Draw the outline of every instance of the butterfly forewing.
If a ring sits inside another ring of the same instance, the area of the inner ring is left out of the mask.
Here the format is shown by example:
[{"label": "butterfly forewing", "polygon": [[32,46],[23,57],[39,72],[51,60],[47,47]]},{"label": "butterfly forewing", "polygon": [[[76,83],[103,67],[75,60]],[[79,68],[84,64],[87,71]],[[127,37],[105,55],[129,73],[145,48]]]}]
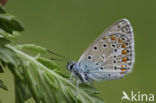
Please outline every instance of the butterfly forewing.
[{"label": "butterfly forewing", "polygon": [[78,62],[81,68],[85,70],[83,71],[88,71],[90,76],[94,79],[116,79],[121,77],[131,71],[133,66],[135,57],[134,50],[134,36],[132,27],[130,23],[127,19],[122,19],[115,23],[107,29],[90,45],[82,55],[79,60]]}]

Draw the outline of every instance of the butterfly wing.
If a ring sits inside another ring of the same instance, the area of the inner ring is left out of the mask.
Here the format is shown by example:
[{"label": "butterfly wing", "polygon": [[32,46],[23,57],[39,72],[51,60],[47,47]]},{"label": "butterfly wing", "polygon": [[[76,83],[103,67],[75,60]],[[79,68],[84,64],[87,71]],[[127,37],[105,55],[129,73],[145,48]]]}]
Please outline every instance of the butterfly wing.
[{"label": "butterfly wing", "polygon": [[132,27],[130,23],[127,19],[121,19],[112,25],[101,34],[86,50],[82,55],[78,61],[79,67],[83,69],[84,72],[87,72],[89,77],[95,80],[108,79],[117,79],[122,77],[126,74],[132,71],[135,59],[134,44],[134,36]]}]

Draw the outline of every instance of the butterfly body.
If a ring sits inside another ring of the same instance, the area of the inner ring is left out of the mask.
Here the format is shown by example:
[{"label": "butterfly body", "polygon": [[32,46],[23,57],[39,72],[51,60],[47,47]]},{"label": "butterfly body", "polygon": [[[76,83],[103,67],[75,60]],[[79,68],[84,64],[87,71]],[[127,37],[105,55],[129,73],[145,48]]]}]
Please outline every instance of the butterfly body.
[{"label": "butterfly body", "polygon": [[123,77],[127,74],[131,72],[133,67],[135,58],[134,45],[134,36],[132,27],[130,23],[127,19],[121,19],[115,23],[107,29],[90,45],[85,51],[80,58],[76,64],[76,62],[72,62],[68,64],[68,68],[72,73],[75,77],[80,78],[78,79],[82,82],[89,83],[94,80],[98,81],[102,80],[119,79]]}]

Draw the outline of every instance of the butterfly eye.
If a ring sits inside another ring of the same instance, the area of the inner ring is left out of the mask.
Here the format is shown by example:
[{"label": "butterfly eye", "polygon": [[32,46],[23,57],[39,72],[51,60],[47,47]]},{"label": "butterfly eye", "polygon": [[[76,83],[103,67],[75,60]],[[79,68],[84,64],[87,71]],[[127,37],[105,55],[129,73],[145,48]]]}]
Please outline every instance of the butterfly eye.
[{"label": "butterfly eye", "polygon": [[72,70],[74,65],[70,65],[69,69]]},{"label": "butterfly eye", "polygon": [[67,65],[67,69],[70,71],[72,71],[74,67],[75,63],[70,63],[68,64]]}]

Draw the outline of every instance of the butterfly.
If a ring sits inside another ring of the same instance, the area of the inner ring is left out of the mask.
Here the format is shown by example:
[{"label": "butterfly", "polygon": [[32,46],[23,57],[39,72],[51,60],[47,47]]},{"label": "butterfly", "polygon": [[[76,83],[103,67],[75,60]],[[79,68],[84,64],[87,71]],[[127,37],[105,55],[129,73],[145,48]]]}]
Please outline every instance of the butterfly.
[{"label": "butterfly", "polygon": [[78,62],[72,61],[70,61],[67,65],[67,69],[71,72],[71,77],[74,76],[77,78],[78,78],[78,84],[82,83],[86,83],[89,84],[94,80],[98,81],[105,80],[119,79],[124,77],[127,74],[131,72],[135,61],[134,41],[134,36],[133,29],[128,19],[122,19],[118,21],[105,30],[94,42],[86,49],[79,59]]}]

